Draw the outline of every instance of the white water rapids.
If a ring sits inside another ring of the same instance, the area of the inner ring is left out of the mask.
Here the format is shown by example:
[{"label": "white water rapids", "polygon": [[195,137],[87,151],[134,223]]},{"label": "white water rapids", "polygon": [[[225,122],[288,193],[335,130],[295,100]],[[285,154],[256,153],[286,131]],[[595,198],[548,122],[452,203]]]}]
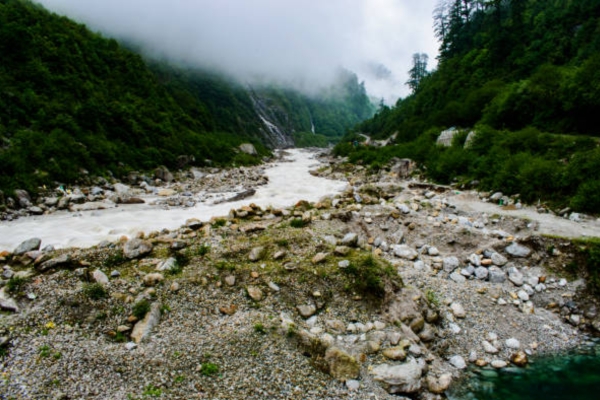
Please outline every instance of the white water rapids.
[{"label": "white water rapids", "polygon": [[57,248],[93,246],[104,240],[115,240],[124,235],[130,237],[141,231],[147,233],[165,228],[170,229],[180,228],[188,218],[197,218],[205,222],[215,216],[226,216],[232,208],[238,208],[243,205],[254,203],[262,207],[271,206],[280,208],[291,206],[300,200],[317,201],[327,195],[339,193],[347,186],[346,182],[328,180],[310,175],[309,170],[319,165],[311,152],[295,149],[288,150],[290,162],[278,162],[269,167],[265,172],[269,179],[269,183],[257,189],[255,195],[241,201],[224,203],[216,205],[201,203],[189,208],[176,208],[167,210],[146,204],[134,205],[120,205],[116,208],[76,213],[61,211],[49,215],[26,217],[13,221],[0,223],[0,251],[4,250],[13,251],[22,241],[35,237],[42,239],[42,246],[52,245]]}]

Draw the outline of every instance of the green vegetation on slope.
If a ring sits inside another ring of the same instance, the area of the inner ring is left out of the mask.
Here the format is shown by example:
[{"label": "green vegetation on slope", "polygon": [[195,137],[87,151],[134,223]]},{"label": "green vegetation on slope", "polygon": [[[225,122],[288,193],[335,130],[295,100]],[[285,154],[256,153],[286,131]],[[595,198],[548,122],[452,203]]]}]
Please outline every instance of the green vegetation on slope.
[{"label": "green vegetation on slope", "polygon": [[[593,172],[600,164],[600,155],[595,137],[600,135],[600,3],[595,0],[534,0],[480,2],[468,0],[442,1],[435,14],[436,32],[441,43],[439,68],[419,81],[412,95],[398,101],[394,108],[382,107],[375,117],[357,126],[354,131],[366,133],[376,138],[385,138],[397,132],[397,145],[381,150],[355,149],[347,143],[355,138],[349,135],[337,149],[338,154],[350,154],[353,160],[381,166],[394,156],[412,158],[424,164],[427,173],[434,179],[447,184],[455,178],[466,180],[480,179],[480,188],[501,190],[507,193],[520,193],[526,201],[549,200],[559,205],[570,205],[580,211],[600,212],[599,181]],[[435,145],[435,140],[440,131],[453,126],[465,129],[453,147],[443,149]],[[471,147],[463,148],[464,139],[471,128],[477,132],[477,138]]]},{"label": "green vegetation on slope", "polygon": [[[182,159],[193,160],[196,165],[223,165],[256,163],[269,152],[266,147],[278,145],[264,135],[265,126],[255,108],[254,100],[247,88],[215,73],[172,66],[165,62],[148,61],[113,40],[89,31],[85,26],[51,13],[27,0],[0,0],[0,152],[0,190],[8,191],[19,188],[35,192],[43,184],[76,183],[84,174],[123,177],[128,170],[148,170],[160,165],[180,169]],[[311,117],[321,133],[329,138],[340,138],[347,128],[372,115],[369,103],[359,103],[367,97],[353,74],[342,83],[343,96],[311,98],[290,90],[261,88],[256,90],[258,96],[272,99],[270,107],[282,112],[281,121],[290,121],[288,133],[311,131]],[[252,142],[260,154],[256,157],[240,154],[235,147],[244,142]]]}]

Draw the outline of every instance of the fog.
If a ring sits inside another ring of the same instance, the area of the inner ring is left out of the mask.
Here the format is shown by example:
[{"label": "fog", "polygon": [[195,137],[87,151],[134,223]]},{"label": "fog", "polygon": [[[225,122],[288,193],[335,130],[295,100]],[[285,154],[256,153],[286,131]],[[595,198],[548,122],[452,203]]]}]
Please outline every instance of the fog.
[{"label": "fog", "polygon": [[233,75],[242,81],[269,80],[288,82],[308,88],[327,84],[340,67],[356,72],[360,80],[364,80],[369,95],[385,99],[388,104],[410,92],[406,86],[413,53],[420,52],[429,54],[430,63],[435,61],[438,45],[434,38],[432,26],[432,12],[437,0],[101,0],[37,0],[51,11],[68,16],[107,36],[127,40],[139,45],[150,55],[217,69]]}]

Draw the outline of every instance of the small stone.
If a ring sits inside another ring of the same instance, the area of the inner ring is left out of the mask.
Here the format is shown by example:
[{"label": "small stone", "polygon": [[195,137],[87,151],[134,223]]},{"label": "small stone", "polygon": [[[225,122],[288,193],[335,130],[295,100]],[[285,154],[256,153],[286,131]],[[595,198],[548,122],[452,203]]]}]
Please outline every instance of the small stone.
[{"label": "small stone", "polygon": [[503,266],[508,262],[507,258],[496,252],[494,252],[491,256],[491,260],[494,265],[499,266]]},{"label": "small stone", "polygon": [[383,356],[391,360],[395,360],[400,361],[406,359],[406,353],[403,348],[399,347],[390,347],[392,348],[388,348],[383,351]]},{"label": "small stone", "polygon": [[520,347],[520,343],[517,339],[513,338],[512,338],[505,340],[505,344],[508,348],[515,349],[519,349]]},{"label": "small stone", "polygon": [[440,253],[438,249],[435,247],[433,246],[428,248],[428,255],[433,256],[438,256]]},{"label": "small stone", "polygon": [[225,282],[228,286],[234,286],[236,282],[236,277],[232,275],[230,275],[224,278]]},{"label": "small stone", "polygon": [[459,355],[455,355],[449,359],[449,363],[453,366],[458,369],[464,369],[468,366],[467,365],[463,357]]},{"label": "small stone", "polygon": [[392,248],[394,255],[400,258],[411,260],[417,259],[418,255],[417,251],[413,248],[407,245],[393,245]]},{"label": "small stone", "polygon": [[313,305],[300,305],[296,307],[301,316],[306,319],[310,317],[316,313],[316,307]]},{"label": "small stone", "polygon": [[144,276],[143,281],[144,285],[147,286],[152,287],[156,285],[164,280],[164,275],[159,273],[151,273]]},{"label": "small stone", "polygon": [[252,277],[250,278],[257,279],[259,277],[259,273],[255,271],[251,271],[250,276]]},{"label": "small stone", "polygon": [[445,257],[443,260],[443,270],[449,273],[453,272],[455,269],[459,267],[460,263],[459,259],[454,256],[450,256],[452,257]]},{"label": "small stone", "polygon": [[490,283],[502,283],[506,281],[506,275],[504,271],[497,267],[493,266],[488,269],[489,276],[488,274],[488,279]]},{"label": "small stone", "polygon": [[483,347],[485,352],[489,354],[496,354],[500,351],[489,342],[484,340],[482,343]]},{"label": "small stone", "polygon": [[455,302],[450,305],[451,310],[453,314],[456,318],[465,318],[466,316],[466,312],[464,308],[460,303]]},{"label": "small stone", "polygon": [[328,254],[329,253],[324,252],[320,252],[313,257],[311,261],[313,264],[317,264],[322,262],[327,258]]},{"label": "small stone", "polygon": [[502,360],[494,360],[491,362],[491,366],[494,368],[498,369],[505,368],[508,364],[508,363]]},{"label": "small stone", "polygon": [[125,344],[125,348],[129,351],[130,351],[136,348],[137,346],[137,344],[133,342],[129,342]]},{"label": "small stone", "polygon": [[358,235],[355,233],[347,233],[341,241],[341,244],[345,246],[352,247],[356,247],[358,242]]},{"label": "small stone", "polygon": [[92,272],[92,278],[95,282],[103,285],[107,285],[109,282],[109,280],[105,273],[98,269],[97,269]]},{"label": "small stone", "polygon": [[269,282],[268,285],[270,289],[276,292],[278,292],[280,291],[280,287],[274,283],[273,282]]},{"label": "small stone", "polygon": [[489,274],[489,270],[487,268],[483,267],[479,267],[475,269],[475,277],[480,280],[485,280],[487,279]]},{"label": "small stone", "polygon": [[160,262],[155,270],[160,271],[171,271],[177,268],[177,261],[174,257],[170,257],[170,258]]},{"label": "small stone", "polygon": [[450,279],[455,282],[461,284],[466,282],[466,278],[462,275],[460,273],[454,272],[451,274],[450,275]]},{"label": "small stone", "polygon": [[514,257],[518,257],[522,258],[527,257],[530,255],[531,251],[530,249],[526,247],[515,242],[512,243],[512,244],[505,248],[505,251],[509,254]]},{"label": "small stone", "polygon": [[330,347],[325,354],[325,361],[328,365],[330,375],[336,379],[343,381],[346,381],[350,379],[355,379],[359,376],[360,370],[360,365],[356,359],[344,351],[336,347]]},{"label": "small stone", "polygon": [[263,298],[263,293],[261,289],[255,286],[248,286],[247,288],[247,292],[250,298],[255,301],[261,301]]},{"label": "small stone", "polygon": [[528,301],[529,299],[529,295],[526,291],[522,290],[519,290],[517,294],[518,298],[523,301]]},{"label": "small stone", "polygon": [[360,389],[360,383],[358,380],[350,379],[345,381],[346,386],[349,391],[356,391]]},{"label": "small stone", "polygon": [[350,263],[350,261],[348,260],[343,260],[339,262],[338,263],[338,267],[343,269],[349,267]]},{"label": "small stone", "polygon": [[526,353],[522,351],[519,351],[510,356],[510,360],[512,363],[516,365],[521,367],[525,366],[528,362],[528,358]]}]

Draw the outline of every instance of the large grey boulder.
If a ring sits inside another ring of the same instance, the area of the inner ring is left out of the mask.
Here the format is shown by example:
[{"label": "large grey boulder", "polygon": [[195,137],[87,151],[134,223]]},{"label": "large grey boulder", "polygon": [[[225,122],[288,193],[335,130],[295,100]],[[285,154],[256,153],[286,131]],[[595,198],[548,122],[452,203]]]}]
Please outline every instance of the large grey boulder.
[{"label": "large grey boulder", "polygon": [[411,359],[407,362],[400,365],[394,365],[382,364],[373,368],[371,372],[374,380],[380,382],[384,388],[391,394],[402,393],[415,393],[421,389],[421,378],[425,365],[424,361],[420,360]]},{"label": "large grey boulder", "polygon": [[23,242],[17,246],[13,252],[14,255],[22,255],[30,251],[36,251],[40,249],[41,243],[41,239],[37,238],[32,238]]},{"label": "large grey boulder", "polygon": [[27,191],[19,189],[18,189],[14,191],[14,193],[17,198],[18,204],[23,208],[27,208],[32,206],[32,201],[30,196]]},{"label": "large grey boulder", "polygon": [[125,257],[131,259],[138,258],[151,252],[153,248],[153,246],[151,242],[136,238],[125,243],[123,248],[123,252]]}]

